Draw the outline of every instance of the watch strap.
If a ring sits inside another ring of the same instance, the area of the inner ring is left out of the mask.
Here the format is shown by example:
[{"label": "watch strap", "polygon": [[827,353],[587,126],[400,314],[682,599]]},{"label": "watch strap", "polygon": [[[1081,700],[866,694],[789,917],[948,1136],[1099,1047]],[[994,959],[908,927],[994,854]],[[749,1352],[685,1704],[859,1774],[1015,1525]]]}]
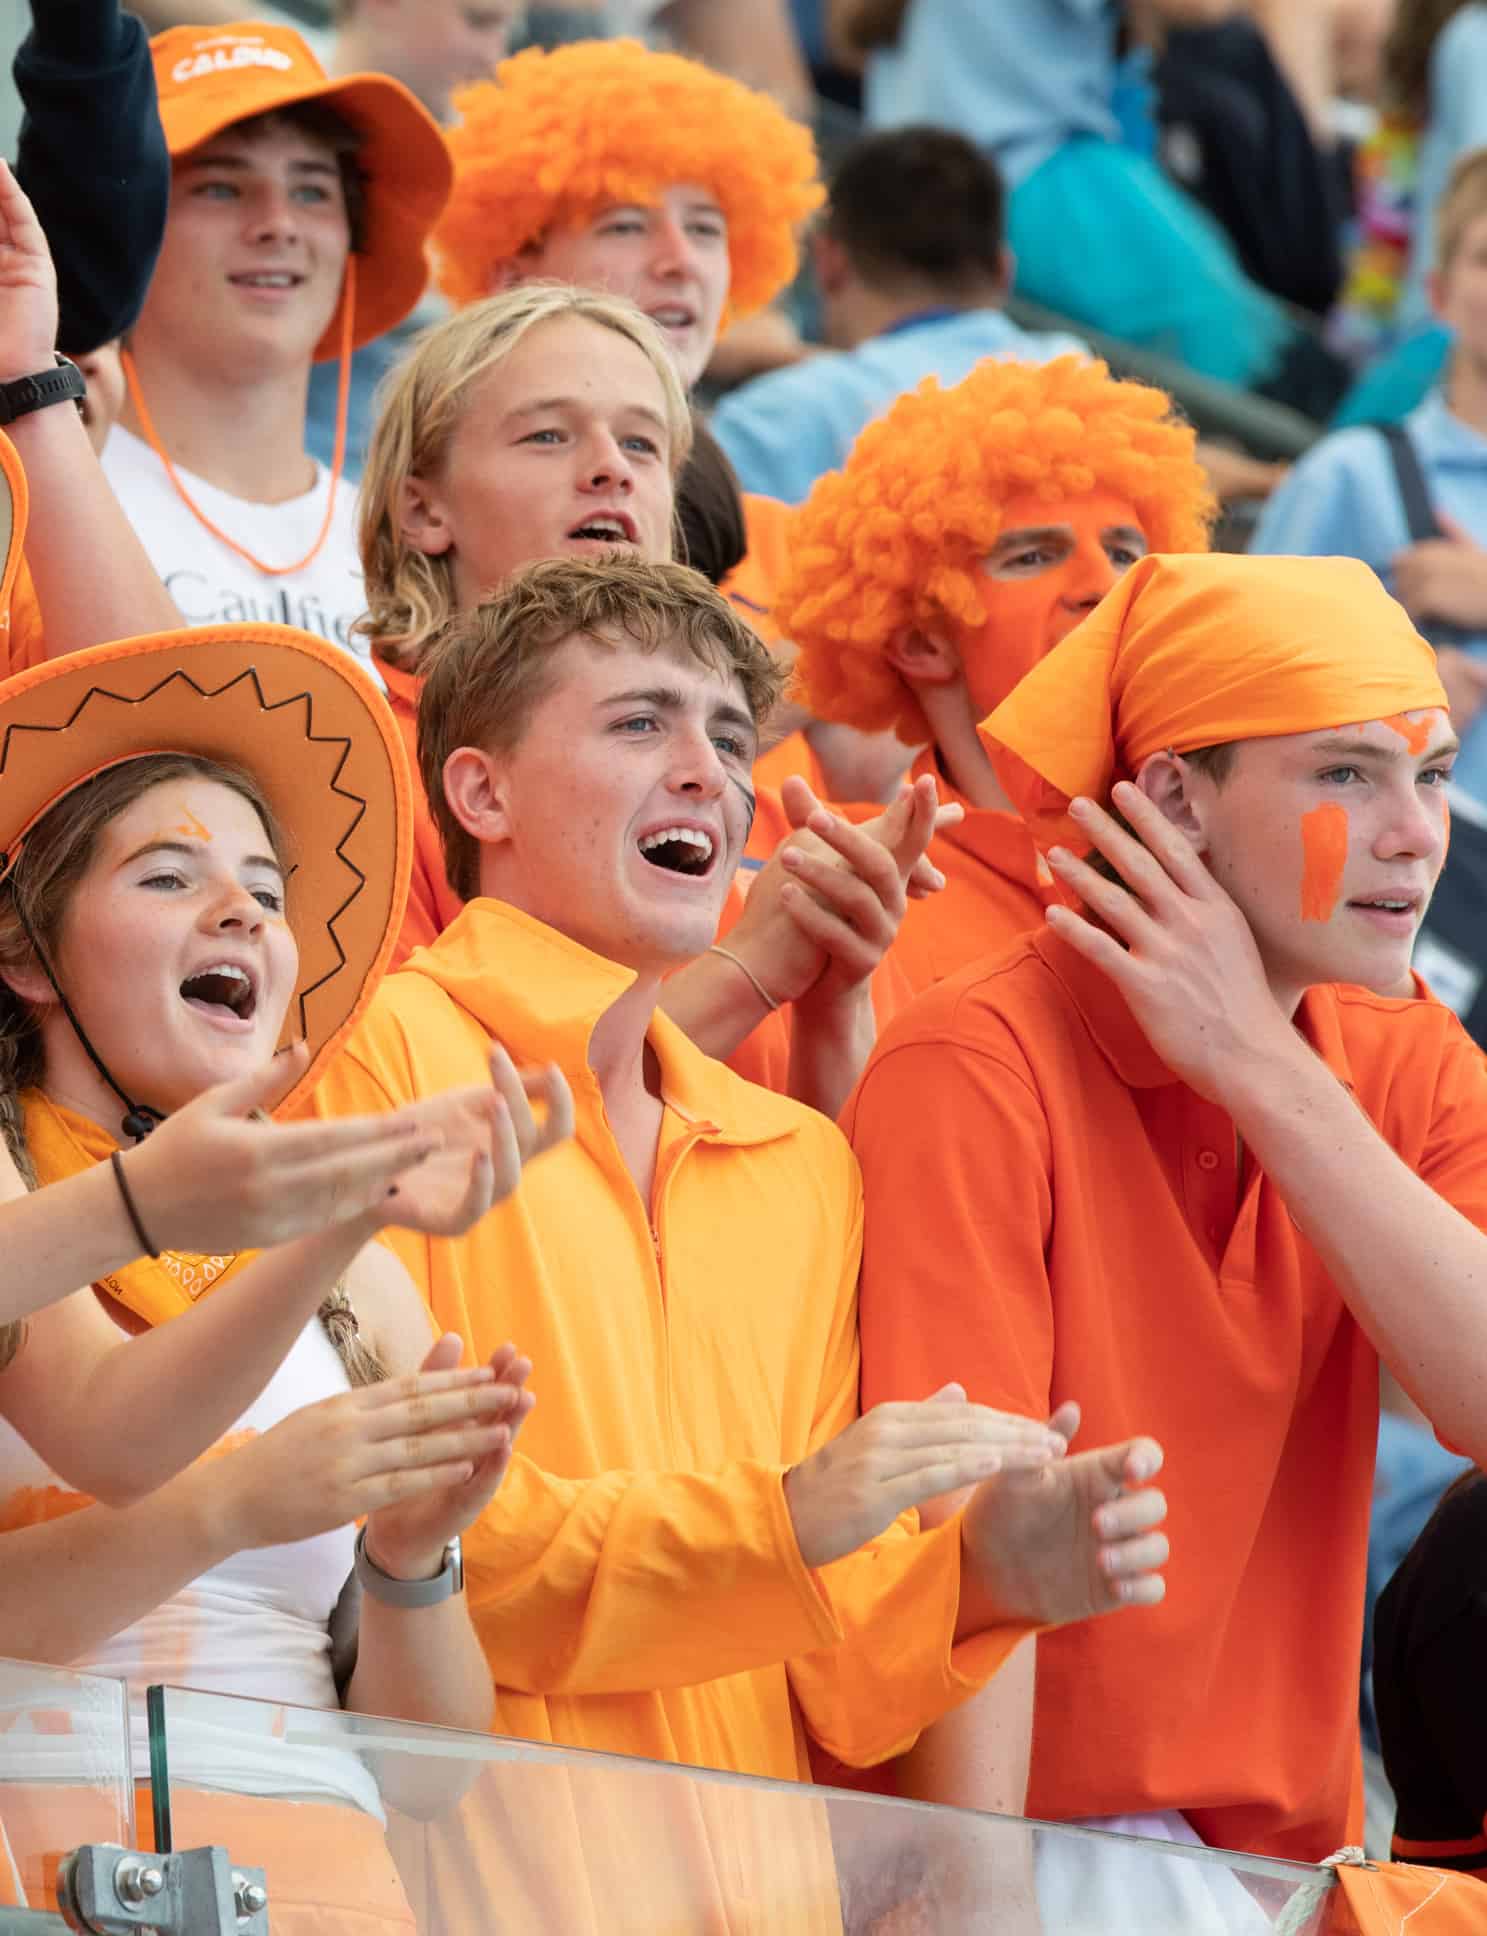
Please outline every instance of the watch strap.
[{"label": "watch strap", "polygon": [[86,394],[86,381],[76,365],[58,352],[54,368],[0,383],[0,424],[8,424],[20,417],[55,403],[71,401],[81,410]]},{"label": "watch strap", "polygon": [[409,1581],[391,1577],[375,1564],[366,1551],[366,1528],[364,1524],[356,1537],[354,1568],[356,1578],[365,1592],[385,1604],[404,1609],[415,1609],[439,1604],[463,1591],[463,1566],[460,1542],[457,1536],[445,1547],[444,1564],[440,1572],[429,1579]]}]

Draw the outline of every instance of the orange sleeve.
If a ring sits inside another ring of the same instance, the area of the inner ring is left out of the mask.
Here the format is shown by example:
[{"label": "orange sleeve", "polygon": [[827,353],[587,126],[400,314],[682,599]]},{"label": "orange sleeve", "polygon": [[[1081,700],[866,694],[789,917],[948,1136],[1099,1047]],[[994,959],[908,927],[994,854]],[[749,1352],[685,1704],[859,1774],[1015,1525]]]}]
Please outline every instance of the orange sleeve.
[{"label": "orange sleeve", "polygon": [[[795,1657],[787,1663],[792,1687],[814,1740],[846,1766],[867,1767],[908,1750],[922,1730],[983,1686],[1032,1628],[1015,1626],[993,1628],[957,1646],[952,1643],[960,1599],[961,1535],[958,1515],[933,1531],[921,1531],[915,1512],[902,1514],[886,1533],[816,1573],[841,1634],[834,1646]],[[837,1313],[812,1436],[813,1447],[823,1445],[846,1429],[857,1416],[860,1363],[856,1285],[858,1242],[853,1243],[837,1293]]]},{"label": "orange sleeve", "polygon": [[43,663],[48,657],[40,608],[31,574],[23,558],[19,565],[11,596],[8,618],[8,632],[5,638],[4,676],[8,677]]},{"label": "orange sleeve", "polygon": [[887,1399],[924,1397],[954,1378],[965,1385],[971,1400],[1036,1418],[1048,1416],[1053,1372],[1053,1312],[1045,1256],[1053,1216],[1049,1142],[1042,1102],[1014,1063],[940,1038],[890,1044],[872,1059],[842,1121],[863,1171],[867,1210],[861,1291],[862,1399],[865,1406]]}]

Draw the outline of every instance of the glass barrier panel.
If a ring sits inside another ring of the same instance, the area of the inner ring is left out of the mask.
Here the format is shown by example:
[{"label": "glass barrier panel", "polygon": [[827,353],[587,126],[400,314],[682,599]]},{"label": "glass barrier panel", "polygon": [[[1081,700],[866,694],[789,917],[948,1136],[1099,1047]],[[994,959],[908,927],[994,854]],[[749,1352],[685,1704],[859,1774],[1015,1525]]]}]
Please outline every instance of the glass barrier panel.
[{"label": "glass barrier panel", "polygon": [[55,1909],[55,1878],[60,1857],[82,1842],[107,1842],[133,1846],[135,1819],[126,1692],[123,1683],[0,1658],[0,1905],[37,1909]]},{"label": "glass barrier panel", "polygon": [[152,1764],[175,1848],[214,1842],[266,1872],[270,1928],[311,1929],[306,1907],[365,1917],[367,1931],[442,1936],[561,1931],[561,1936],[944,1936],[984,1928],[1006,1936],[1321,1936],[1334,1877],[1325,1869],[789,1783],[774,1782],[366,1717],[172,1690],[152,1690]]}]

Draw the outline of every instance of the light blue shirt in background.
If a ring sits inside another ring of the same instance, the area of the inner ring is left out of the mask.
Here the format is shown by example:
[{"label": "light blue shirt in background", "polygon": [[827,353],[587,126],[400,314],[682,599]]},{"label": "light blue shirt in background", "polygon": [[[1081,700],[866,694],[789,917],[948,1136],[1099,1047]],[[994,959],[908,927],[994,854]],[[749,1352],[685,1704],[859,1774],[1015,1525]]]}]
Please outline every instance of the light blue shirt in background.
[{"label": "light blue shirt in background", "polygon": [[861,428],[930,374],[948,386],[961,380],[982,360],[990,357],[1041,363],[1067,353],[1089,355],[1087,346],[1071,335],[1024,332],[998,309],[981,308],[964,311],[931,311],[910,319],[848,351],[826,351],[790,367],[756,378],[725,396],[711,415],[710,427],[737,471],[744,489],[794,504],[804,500],[818,476],[842,466]]},{"label": "light blue shirt in background", "polygon": [[[1269,555],[1351,556],[1369,563],[1392,593],[1394,556],[1412,542],[1386,442],[1376,430],[1359,426],[1332,433],[1310,449],[1267,503],[1251,540],[1250,552]],[[1432,505],[1462,528],[1476,542],[1487,547],[1487,439],[1455,417],[1437,389],[1404,420],[1414,444]],[[1483,713],[1468,730],[1453,775],[1455,784],[1479,801],[1487,802],[1487,715]],[[1460,641],[1473,657],[1487,659],[1487,631]]]},{"label": "light blue shirt in background", "polygon": [[1435,223],[1438,205],[1456,161],[1467,151],[1487,144],[1487,5],[1471,4],[1455,15],[1440,34],[1430,58],[1428,122],[1419,149],[1409,268],[1400,301],[1398,333],[1406,337],[1432,320],[1425,278],[1435,262]]},{"label": "light blue shirt in background", "polygon": [[1072,135],[1085,134],[1116,142],[1121,132],[1112,107],[1116,70],[1117,9],[1112,0],[912,0],[895,48],[873,55],[867,65],[864,96],[866,121],[874,129],[929,123],[954,130],[994,153],[1010,188],[1017,186]]}]

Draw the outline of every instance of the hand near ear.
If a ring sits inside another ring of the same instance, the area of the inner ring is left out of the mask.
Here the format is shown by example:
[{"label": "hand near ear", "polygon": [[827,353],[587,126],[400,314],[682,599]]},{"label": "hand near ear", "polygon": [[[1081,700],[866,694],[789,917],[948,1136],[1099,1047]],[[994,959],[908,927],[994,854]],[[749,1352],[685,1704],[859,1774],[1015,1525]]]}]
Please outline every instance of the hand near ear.
[{"label": "hand near ear", "polygon": [[1113,882],[1063,847],[1050,850],[1049,865],[1081,898],[1088,914],[1062,906],[1048,909],[1049,926],[1117,985],[1157,1054],[1183,1081],[1210,1100],[1223,1104],[1230,1082],[1264,1053],[1286,1058],[1310,1054],[1272,995],[1254,937],[1237,905],[1210,872],[1194,844],[1139,787],[1123,781],[1113,791],[1113,804],[1128,822],[1129,832],[1090,799],[1074,800],[1069,813],[1120,877]]}]

